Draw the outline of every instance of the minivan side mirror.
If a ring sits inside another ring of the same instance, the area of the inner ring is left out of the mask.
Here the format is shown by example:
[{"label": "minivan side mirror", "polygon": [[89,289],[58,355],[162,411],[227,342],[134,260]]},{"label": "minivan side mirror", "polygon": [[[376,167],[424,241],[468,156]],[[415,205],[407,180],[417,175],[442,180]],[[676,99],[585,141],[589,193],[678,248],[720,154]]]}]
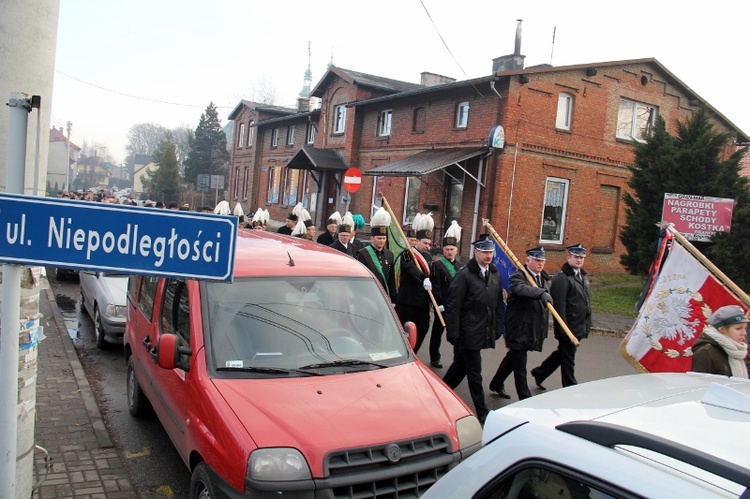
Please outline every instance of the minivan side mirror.
[{"label": "minivan side mirror", "polygon": [[183,355],[191,356],[192,352],[190,347],[180,346],[176,335],[168,333],[164,333],[159,336],[158,342],[156,350],[157,362],[160,367],[164,369],[172,369],[179,368],[185,371],[189,371],[189,363],[182,360]]},{"label": "minivan side mirror", "polygon": [[417,330],[416,325],[412,322],[406,322],[403,327],[404,327],[404,332],[408,342],[412,350],[414,350],[416,345],[417,339]]}]

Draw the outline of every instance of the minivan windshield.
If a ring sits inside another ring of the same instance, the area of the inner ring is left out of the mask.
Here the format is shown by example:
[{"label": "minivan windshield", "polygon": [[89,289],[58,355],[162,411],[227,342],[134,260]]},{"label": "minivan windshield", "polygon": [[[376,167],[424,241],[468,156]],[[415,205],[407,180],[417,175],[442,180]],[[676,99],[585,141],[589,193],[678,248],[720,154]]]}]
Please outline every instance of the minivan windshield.
[{"label": "minivan windshield", "polygon": [[216,368],[222,371],[262,372],[270,374],[272,368],[287,370],[294,376],[309,370],[324,373],[379,368],[408,360],[408,350],[405,339],[382,292],[372,278],[334,277],[267,277],[239,279],[232,283],[206,283],[208,321],[204,321],[205,339]]}]

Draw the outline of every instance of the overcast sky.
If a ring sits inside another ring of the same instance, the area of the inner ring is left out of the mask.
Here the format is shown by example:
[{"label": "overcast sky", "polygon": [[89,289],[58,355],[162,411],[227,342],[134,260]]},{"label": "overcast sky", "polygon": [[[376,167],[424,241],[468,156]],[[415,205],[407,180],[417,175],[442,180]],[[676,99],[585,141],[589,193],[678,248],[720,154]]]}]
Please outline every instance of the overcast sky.
[{"label": "overcast sky", "polygon": [[308,41],[312,48],[313,87],[323,75],[330,58],[339,67],[416,83],[423,70],[462,79],[491,75],[492,58],[513,53],[517,19],[523,19],[522,53],[527,67],[548,62],[558,66],[653,57],[743,131],[750,134],[750,100],[747,95],[750,66],[744,53],[748,45],[748,16],[740,0],[716,0],[698,4],[672,0],[613,2],[582,0],[573,3],[547,0],[504,2],[484,0],[381,0],[377,3],[358,0],[281,1],[235,0],[130,0],[126,3],[95,0],[61,0],[51,125],[59,127],[72,122],[72,142],[104,145],[115,162],[124,162],[129,127],[139,123],[157,123],[169,128],[186,125],[194,130],[209,101],[217,104],[222,125],[241,98],[251,98],[265,80],[276,89],[276,104],[294,107],[308,63]]}]

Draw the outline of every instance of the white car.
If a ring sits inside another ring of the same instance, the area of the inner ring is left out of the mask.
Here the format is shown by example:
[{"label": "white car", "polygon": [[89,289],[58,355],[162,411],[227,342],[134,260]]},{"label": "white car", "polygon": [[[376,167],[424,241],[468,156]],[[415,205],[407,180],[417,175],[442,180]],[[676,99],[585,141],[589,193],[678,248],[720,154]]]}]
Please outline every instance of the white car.
[{"label": "white car", "polygon": [[96,336],[96,343],[99,348],[104,348],[106,343],[122,343],[126,324],[126,298],[127,284],[129,275],[111,272],[80,271],[79,275],[82,300],[82,305],[94,321]]},{"label": "white car", "polygon": [[598,498],[621,497],[680,498],[750,497],[750,380],[694,373],[662,373],[658,374],[640,374],[604,379],[544,393],[490,412],[483,429],[483,448],[453,469],[427,491],[425,498]]}]

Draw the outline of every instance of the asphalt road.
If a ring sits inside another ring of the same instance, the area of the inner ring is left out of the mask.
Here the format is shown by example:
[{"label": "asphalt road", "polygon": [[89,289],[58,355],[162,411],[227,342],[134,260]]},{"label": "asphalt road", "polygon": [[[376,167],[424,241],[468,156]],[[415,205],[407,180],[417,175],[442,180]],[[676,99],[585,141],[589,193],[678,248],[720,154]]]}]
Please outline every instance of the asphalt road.
[{"label": "asphalt road", "polygon": [[[139,419],[133,418],[127,410],[125,379],[126,369],[121,347],[115,345],[103,350],[96,348],[92,321],[85,311],[81,312],[78,281],[64,281],[57,283],[51,275],[50,281],[82,364],[95,394],[111,435],[141,497],[145,499],[180,498],[188,495],[190,475],[156,416]],[[594,335],[582,341],[577,354],[576,373],[579,382],[635,373],[634,369],[619,355],[620,338],[612,336]],[[483,378],[485,389],[506,352],[501,341],[496,349],[483,351]],[[486,390],[486,398],[489,409],[495,409],[518,400],[511,375],[506,382],[505,388],[512,400],[504,400]],[[535,367],[556,348],[557,342],[550,334],[543,351],[529,353],[529,369]],[[443,368],[433,370],[442,376],[452,360],[452,346],[444,341],[441,348]],[[473,409],[465,380],[457,388],[456,392]],[[561,387],[559,371],[544,382],[548,390]],[[427,340],[418,355],[429,366]],[[533,393],[540,393],[532,381],[530,385]]]}]

